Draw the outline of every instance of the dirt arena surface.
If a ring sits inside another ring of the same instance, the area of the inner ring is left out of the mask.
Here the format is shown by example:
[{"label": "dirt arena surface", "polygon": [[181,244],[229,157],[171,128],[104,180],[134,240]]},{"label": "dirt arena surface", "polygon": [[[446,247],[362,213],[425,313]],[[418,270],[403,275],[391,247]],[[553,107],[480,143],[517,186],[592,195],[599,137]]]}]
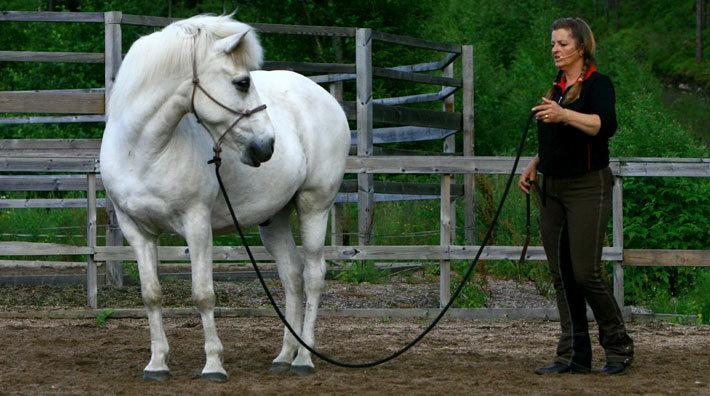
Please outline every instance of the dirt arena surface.
[{"label": "dirt arena surface", "polygon": [[[636,345],[636,360],[627,375],[608,377],[599,373],[603,360],[601,349],[596,344],[593,373],[584,375],[537,376],[532,369],[551,360],[555,345],[558,323],[540,320],[483,320],[445,318],[422,342],[398,358],[375,368],[363,369],[340,368],[315,358],[316,373],[308,377],[268,373],[269,364],[280,348],[282,329],[277,317],[234,317],[217,319],[219,333],[225,348],[225,367],[231,376],[227,383],[214,383],[201,379],[199,374],[204,362],[202,329],[198,318],[166,318],[166,330],[170,341],[172,378],[162,383],[144,382],[141,375],[150,355],[147,319],[109,319],[105,326],[99,327],[94,319],[0,319],[0,394],[198,395],[305,395],[320,394],[341,395],[380,394],[583,395],[616,394],[710,395],[710,326],[683,325],[655,322],[631,322],[628,326]],[[327,355],[347,362],[366,362],[388,355],[411,340],[429,323],[426,319],[321,317],[317,324],[318,347]]]}]

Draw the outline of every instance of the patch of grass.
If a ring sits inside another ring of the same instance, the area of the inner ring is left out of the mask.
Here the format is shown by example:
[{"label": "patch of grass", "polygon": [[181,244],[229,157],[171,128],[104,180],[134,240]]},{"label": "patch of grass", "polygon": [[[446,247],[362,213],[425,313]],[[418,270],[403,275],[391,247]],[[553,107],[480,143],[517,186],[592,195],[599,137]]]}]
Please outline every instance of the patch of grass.
[{"label": "patch of grass", "polygon": [[388,277],[388,271],[376,268],[375,263],[368,261],[361,262],[354,262],[349,264],[346,269],[340,272],[337,276],[338,279],[345,282],[356,283],[361,283],[365,282],[370,283],[383,283]]},{"label": "patch of grass", "polygon": [[96,325],[100,327],[105,327],[108,319],[112,314],[113,316],[114,310],[109,308],[108,309],[104,309],[100,311],[100,312],[96,314],[95,321]]}]

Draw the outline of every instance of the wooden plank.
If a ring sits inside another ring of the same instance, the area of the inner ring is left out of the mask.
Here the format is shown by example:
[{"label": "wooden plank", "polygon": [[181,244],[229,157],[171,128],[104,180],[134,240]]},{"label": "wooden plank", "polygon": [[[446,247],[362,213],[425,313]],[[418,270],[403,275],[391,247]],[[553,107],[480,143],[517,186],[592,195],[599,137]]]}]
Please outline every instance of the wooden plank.
[{"label": "wooden plank", "polygon": [[[433,110],[412,108],[401,106],[393,106],[373,104],[373,122],[379,122],[400,125],[405,125],[458,130],[462,130],[461,117],[461,113],[450,113]],[[346,101],[341,104],[349,119],[354,121],[356,114],[357,105],[353,102]]]},{"label": "wooden plank", "polygon": [[[424,183],[402,182],[374,181],[374,191],[378,193],[390,194],[413,195],[433,195],[438,196],[440,193],[441,184]],[[356,180],[343,180],[339,191],[352,193],[357,192],[357,184]],[[463,193],[463,185],[451,184],[451,196],[461,196]]]},{"label": "wooden plank", "polygon": [[86,214],[87,246],[92,253],[87,256],[86,278],[87,300],[87,305],[94,309],[97,308],[98,285],[97,266],[96,262],[93,256],[93,251],[97,244],[97,210],[96,199],[97,187],[96,174],[92,173],[86,175],[87,181],[87,216]]},{"label": "wooden plank", "polygon": [[0,268],[6,269],[15,268],[26,268],[37,269],[41,268],[64,269],[80,268],[81,269],[85,268],[86,264],[85,262],[48,261],[41,260],[0,260]]},{"label": "wooden plank", "polygon": [[104,114],[104,94],[103,89],[85,89],[83,90],[54,90],[32,91],[8,91],[0,92],[0,112],[19,113],[52,113],[75,114]]},{"label": "wooden plank", "polygon": [[[391,194],[375,193],[373,196],[373,202],[390,202],[409,201],[432,200],[438,200],[440,197],[438,193],[435,195]],[[359,200],[358,193],[340,193],[336,195],[335,203],[358,203]]]},{"label": "wooden plank", "polygon": [[[449,174],[441,174],[440,179],[440,232],[439,245],[451,245],[455,239],[456,205],[453,204],[453,175]],[[451,264],[449,260],[441,260],[439,263],[440,272],[439,283],[439,306],[444,308],[451,298]],[[445,154],[452,154],[456,152],[456,137],[452,135],[443,140],[442,151]],[[453,112],[455,108],[454,96],[447,95],[442,102],[442,111],[449,112]],[[452,77],[454,73],[454,69],[453,64],[448,64],[443,71],[443,75],[447,77]],[[442,90],[447,88],[442,86]]]},{"label": "wooden plank", "polygon": [[[488,320],[512,319],[558,321],[559,317],[557,308],[452,308],[447,311],[447,317],[459,319]],[[440,313],[440,308],[411,308],[351,309],[329,309],[321,308],[318,312],[319,316],[326,317],[383,318],[413,318],[430,319],[436,317]],[[0,319],[39,319],[44,321],[54,319],[94,319],[102,311],[93,309],[69,309],[61,310],[0,311]],[[232,317],[277,317],[273,308],[232,308],[216,307],[214,313],[217,318]],[[697,320],[696,315],[658,314],[638,314],[622,309],[624,316],[635,321],[663,321],[674,322],[681,321],[691,323]],[[111,318],[120,319],[145,319],[146,315],[145,308],[121,308],[117,307],[112,311]],[[194,318],[198,313],[195,308],[162,308],[163,317],[172,318]],[[593,316],[588,312],[589,319],[593,321]]]},{"label": "wooden plank", "polygon": [[411,156],[374,157],[354,156],[349,156],[346,162],[346,166],[349,173],[363,173],[422,174],[459,173],[475,173],[479,163],[467,157],[443,156],[429,156],[425,157]]},{"label": "wooden plank", "polygon": [[0,139],[0,151],[13,150],[41,150],[43,153],[46,150],[86,150],[96,157],[100,151],[101,139]]},{"label": "wooden plank", "polygon": [[301,73],[324,73],[347,74],[353,74],[356,72],[355,65],[351,64],[318,63],[308,62],[281,61],[265,61],[262,66],[262,69],[267,70],[289,70]]},{"label": "wooden plank", "polygon": [[433,75],[409,72],[394,70],[390,68],[377,67],[373,67],[373,76],[418,83],[436,85],[455,87],[462,87],[462,80],[451,77],[442,77]]},{"label": "wooden plank", "polygon": [[[315,82],[319,84],[325,84],[337,82],[356,80],[356,74],[330,74],[328,75],[318,75],[308,76],[308,78]],[[340,98],[339,101],[343,101]]]},{"label": "wooden plank", "polygon": [[[475,155],[474,145],[475,141],[474,118],[474,77],[473,46],[467,45],[462,46],[461,67],[461,74],[463,83],[462,96],[462,134],[463,146],[461,151],[464,156],[471,157]],[[475,175],[471,174],[465,174],[463,178],[464,190],[464,236],[466,244],[472,244],[476,243],[476,212]]]},{"label": "wooden plank", "polygon": [[614,161],[618,161],[619,170],[618,174],[622,176],[656,176],[661,177],[668,176],[679,177],[677,176],[694,177],[710,177],[710,158],[691,159],[671,158],[667,159],[657,158],[651,159],[647,158],[643,159],[621,158]]},{"label": "wooden plank", "polygon": [[0,61],[29,62],[53,62],[76,63],[104,63],[104,53],[70,52],[53,52],[31,51],[0,51]]},{"label": "wooden plank", "polygon": [[92,22],[103,23],[103,13],[97,12],[46,12],[24,11],[0,11],[0,21],[38,22]]},{"label": "wooden plank", "polygon": [[122,59],[122,28],[120,23],[124,14],[118,11],[113,11],[105,13],[104,45],[105,57],[104,69],[105,105],[107,109],[109,98],[113,88]]},{"label": "wooden plank", "polygon": [[356,31],[358,29],[351,27],[316,26],[288,25],[280,24],[256,23],[250,23],[251,26],[260,32],[267,33],[301,35],[324,36],[347,37],[355,37]]},{"label": "wooden plank", "polygon": [[449,113],[433,110],[421,109],[417,109],[400,106],[389,106],[373,104],[373,121],[376,122],[390,123],[400,125],[406,125],[439,128],[457,130],[462,130],[461,113]]},{"label": "wooden plank", "polygon": [[122,14],[120,22],[121,24],[130,25],[146,26],[159,27],[164,27],[175,21],[181,20],[178,18],[173,18],[152,16],[138,15],[126,14]]},{"label": "wooden plank", "polygon": [[[401,245],[397,246],[387,245],[360,245],[358,246],[325,246],[324,253],[327,260],[400,260],[437,261],[441,259],[450,260],[473,260],[481,246],[453,245]],[[95,261],[120,260],[135,260],[133,249],[128,246],[97,246],[94,250],[94,257]],[[483,249],[480,260],[518,260],[522,250],[522,246],[488,246]],[[240,246],[214,246],[213,251],[214,261],[249,261],[245,248]],[[184,246],[160,246],[158,250],[159,259],[163,261],[189,261],[189,249]],[[547,260],[542,246],[529,246],[525,259],[532,261]],[[272,261],[273,257],[269,254],[263,246],[249,246],[256,261]],[[621,260],[622,253],[610,247],[603,247],[602,260],[608,261]]]},{"label": "wooden plank", "polygon": [[[373,97],[372,88],[372,29],[356,29],[356,62],[357,66],[356,97],[355,109],[357,116],[357,155],[367,158],[373,156],[373,112],[374,106],[372,102]],[[363,172],[357,174],[358,188],[357,197],[358,245],[367,245],[371,243],[375,207],[374,192],[374,175]]]},{"label": "wooden plank", "polygon": [[[87,204],[87,200],[82,198],[75,199],[0,199],[0,209],[14,209],[37,208],[51,208],[55,209],[66,208],[86,208]],[[105,199],[97,199],[97,207],[105,207],[106,203]]]},{"label": "wooden plank", "polygon": [[48,243],[18,242],[0,242],[0,256],[30,256],[77,255],[83,255],[92,254],[91,249],[85,246],[76,246]]},{"label": "wooden plank", "polygon": [[[109,246],[123,246],[124,242],[124,238],[119,226],[116,211],[112,201],[110,199],[106,199],[106,205],[105,203],[107,223],[106,224],[106,234],[105,243]],[[123,263],[120,261],[106,261],[106,280],[107,284],[117,287],[123,287]]]},{"label": "wooden plank", "polygon": [[[474,157],[452,156],[379,156],[369,157],[349,156],[347,162],[346,173],[419,173],[426,174],[442,172],[464,174],[508,174],[513,163],[513,157],[496,157],[478,156]],[[7,171],[13,169],[30,171],[34,169],[47,171],[84,172],[95,167],[90,163],[98,157],[98,149],[79,148],[63,150],[50,148],[46,150],[29,148],[25,149],[5,149],[2,145],[8,140],[0,140],[0,155],[7,158],[0,159],[0,169]],[[12,176],[0,175],[0,188],[20,191],[29,186],[29,191],[71,190],[76,185],[72,183],[71,177],[45,176],[26,182],[21,181],[25,177],[33,178],[37,176]],[[660,176],[681,176],[710,177],[710,171],[703,162],[691,163],[692,168],[677,169],[671,174],[650,172],[639,176],[647,177]],[[520,173],[530,157],[522,157],[516,172]],[[378,134],[378,139],[383,142],[392,140]],[[424,128],[438,134],[443,137],[445,132]],[[381,131],[388,133],[397,129],[382,129]],[[31,188],[31,183],[41,183],[35,188]],[[59,158],[84,156],[88,158]],[[58,184],[49,188],[47,183]]]},{"label": "wooden plank", "polygon": [[373,31],[372,38],[375,40],[396,44],[412,47],[415,47],[440,51],[445,52],[460,53],[462,52],[461,45],[459,44],[440,43],[411,37],[376,31]]},{"label": "wooden plank", "polygon": [[443,69],[452,63],[462,54],[453,52],[445,55],[439,60],[434,62],[429,62],[410,65],[406,65],[391,67],[389,69],[401,71],[416,72],[428,71],[441,70]]},{"label": "wooden plank", "polygon": [[432,102],[442,100],[454,94],[458,89],[455,87],[443,87],[440,91],[432,93],[410,95],[398,97],[382,98],[373,100],[373,104],[392,105],[397,105]]},{"label": "wooden plank", "polygon": [[11,172],[57,172],[61,171],[68,172],[79,172],[83,173],[90,172],[97,172],[99,167],[98,158],[55,158],[51,157],[45,158],[4,158],[0,157],[0,171]]},{"label": "wooden plank", "polygon": [[[0,191],[86,191],[86,180],[84,175],[25,175],[21,176],[13,175],[0,175]],[[97,188],[103,191],[103,186],[99,178]]]},{"label": "wooden plank", "polygon": [[[405,126],[405,127],[378,128],[373,129],[373,144],[381,144],[401,142],[426,141],[433,140],[441,140],[456,133],[456,130],[424,127]],[[355,135],[353,140],[357,140],[357,135]]]},{"label": "wooden plank", "polygon": [[623,265],[628,266],[701,266],[706,267],[710,266],[710,250],[681,250],[659,249],[623,249]]},{"label": "wooden plank", "polygon": [[72,115],[70,116],[40,116],[18,117],[0,117],[0,125],[4,124],[8,125],[15,124],[48,124],[55,123],[59,124],[64,123],[105,123],[105,115]]}]

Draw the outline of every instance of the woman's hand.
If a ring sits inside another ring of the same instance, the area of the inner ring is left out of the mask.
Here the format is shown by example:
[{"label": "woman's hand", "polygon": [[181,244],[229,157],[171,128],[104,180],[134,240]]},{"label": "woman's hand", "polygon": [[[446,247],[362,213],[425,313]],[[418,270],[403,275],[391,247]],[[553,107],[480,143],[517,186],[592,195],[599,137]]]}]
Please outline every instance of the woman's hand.
[{"label": "woman's hand", "polygon": [[531,185],[530,181],[535,181],[537,174],[537,168],[539,161],[539,157],[535,156],[530,162],[522,173],[519,179],[518,186],[521,191],[529,195]]},{"label": "woman's hand", "polygon": [[550,99],[542,98],[542,103],[532,108],[532,110],[535,114],[536,119],[540,120],[545,123],[565,123],[569,122],[569,111],[563,108],[556,102]]}]

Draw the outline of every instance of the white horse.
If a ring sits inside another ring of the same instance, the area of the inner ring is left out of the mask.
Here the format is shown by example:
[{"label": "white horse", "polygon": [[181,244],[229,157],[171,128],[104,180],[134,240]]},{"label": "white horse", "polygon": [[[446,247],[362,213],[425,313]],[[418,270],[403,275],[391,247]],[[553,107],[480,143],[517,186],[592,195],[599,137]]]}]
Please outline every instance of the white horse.
[{"label": "white horse", "polygon": [[[163,380],[169,377],[168,357],[169,347],[164,329],[161,310],[161,290],[158,279],[157,239],[160,232],[166,229],[184,236],[189,249],[192,272],[192,297],[201,316],[204,331],[206,362],[201,376],[222,382],[228,378],[222,362],[223,346],[217,334],[214,317],[215,298],[212,271],[212,231],[232,228],[232,221],[219,189],[213,166],[208,164],[215,146],[223,147],[221,174],[241,225],[259,225],[263,244],[274,257],[286,295],[284,316],[309,346],[314,346],[314,327],[326,269],[323,252],[328,213],[341,182],[350,141],[349,127],[341,106],[329,93],[304,76],[288,71],[253,71],[261,65],[263,51],[252,28],[227,16],[196,16],[170,25],[135,42],[124,59],[111,94],[100,156],[101,174],[106,191],[115,206],[120,228],[135,252],[139,270],[142,294],[150,324],[151,358],[144,370],[144,379]],[[272,371],[292,371],[302,375],[314,372],[310,353],[285,328],[282,349],[272,363]],[[298,253],[289,223],[294,207],[299,217],[303,256]]]}]

